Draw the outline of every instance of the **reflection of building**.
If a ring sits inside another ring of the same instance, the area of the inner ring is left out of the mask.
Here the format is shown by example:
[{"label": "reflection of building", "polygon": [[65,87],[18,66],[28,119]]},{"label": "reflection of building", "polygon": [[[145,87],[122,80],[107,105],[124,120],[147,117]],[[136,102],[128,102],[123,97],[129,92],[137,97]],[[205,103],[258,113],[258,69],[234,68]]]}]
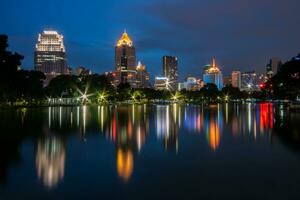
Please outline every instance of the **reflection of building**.
[{"label": "reflection of building", "polygon": [[133,158],[133,154],[130,150],[126,151],[120,150],[122,149],[117,149],[117,170],[119,177],[121,177],[124,181],[128,181],[131,176],[133,172],[133,167],[134,163]]},{"label": "reflection of building", "polygon": [[155,81],[154,88],[157,90],[168,90],[169,88],[169,79],[166,77],[155,77]]},{"label": "reflection of building", "polygon": [[137,73],[136,76],[136,87],[139,88],[149,88],[150,86],[150,82],[149,84],[150,78],[148,71],[147,73],[146,66],[141,64],[141,62],[139,62],[137,67],[136,68]]},{"label": "reflection of building", "polygon": [[210,119],[209,130],[209,143],[212,150],[216,150],[219,147],[220,143],[220,132],[219,127],[215,120],[216,119]]},{"label": "reflection of building", "polygon": [[203,110],[196,109],[193,107],[185,107],[184,120],[184,124],[186,128],[190,131],[195,131],[193,132],[199,133],[203,130],[204,118],[203,114]]},{"label": "reflection of building", "polygon": [[163,59],[163,76],[167,77],[169,79],[170,83],[170,88],[173,90],[175,90],[177,85],[178,75],[178,71],[177,73],[178,67],[178,61],[177,57],[171,56],[164,56]]},{"label": "reflection of building", "polygon": [[204,84],[211,83],[215,84],[218,88],[220,91],[223,87],[223,76],[221,72],[216,63],[215,59],[213,59],[211,65],[206,66],[206,67],[204,71],[203,77],[203,81],[206,83]]},{"label": "reflection of building", "polygon": [[231,77],[232,81],[232,86],[234,87],[241,88],[241,72],[239,71],[233,71],[231,76],[232,78]]},{"label": "reflection of building", "polygon": [[208,114],[207,112],[204,120],[206,133],[208,142],[211,149],[215,151],[216,150],[217,150],[220,144],[221,134],[220,129],[222,128],[221,124],[222,122],[218,120],[222,120],[220,113],[219,107],[218,105],[218,109],[212,108],[211,109]]},{"label": "reflection of building", "polygon": [[43,181],[44,185],[48,187],[52,187],[56,185],[64,176],[65,162],[65,147],[63,142],[60,138],[54,137],[52,138],[48,138],[44,140],[39,140],[37,149],[36,160],[36,165],[38,176]]},{"label": "reflection of building", "polygon": [[202,80],[198,80],[194,77],[191,76],[187,77],[185,82],[181,83],[178,84],[178,90],[180,91],[186,89],[184,90],[191,91],[198,91],[202,88],[204,84]]},{"label": "reflection of building", "polygon": [[147,109],[147,105],[134,105],[130,106],[121,106],[116,108],[112,108],[111,112],[107,118],[108,119],[112,119],[108,125],[102,124],[105,122],[105,118],[104,113],[108,114],[103,107],[99,107],[100,128],[106,130],[106,132],[116,145],[116,160],[117,172],[120,178],[125,181],[129,180],[133,172],[134,166],[134,154],[142,149],[148,132],[149,131],[148,116],[144,115]]},{"label": "reflection of building", "polygon": [[35,48],[34,59],[34,66],[35,70],[43,72],[46,76],[46,82],[44,83],[48,84],[51,79],[58,75],[65,74],[68,72],[64,42],[63,41],[63,36],[58,33],[59,32],[53,31],[43,31],[38,37],[38,41]]},{"label": "reflection of building", "polygon": [[177,150],[178,150],[178,128],[179,128],[177,123],[179,123],[176,119],[177,114],[178,114],[176,109],[179,109],[175,106],[176,107],[172,107],[169,105],[165,106],[157,106],[156,115],[156,133],[158,138],[162,138],[164,141],[164,147],[167,149],[173,148]]}]

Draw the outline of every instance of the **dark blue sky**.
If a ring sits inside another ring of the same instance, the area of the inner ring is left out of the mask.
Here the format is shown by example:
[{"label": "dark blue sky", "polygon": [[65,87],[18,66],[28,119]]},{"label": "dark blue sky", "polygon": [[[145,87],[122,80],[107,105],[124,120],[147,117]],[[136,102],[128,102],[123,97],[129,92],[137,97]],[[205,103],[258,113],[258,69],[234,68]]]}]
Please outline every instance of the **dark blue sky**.
[{"label": "dark blue sky", "polygon": [[300,0],[150,0],[62,0],[40,1],[32,0],[1,0],[0,33],[9,34],[10,49],[25,55],[23,66],[29,69],[33,67],[33,52],[38,33],[47,27],[57,30],[63,34],[68,55],[68,62],[71,67],[75,67],[79,65],[86,66],[96,72],[102,72],[114,70],[114,46],[125,27],[133,40],[136,47],[138,59],[145,63],[152,76],[161,74],[161,57],[166,54],[178,56],[179,60],[179,70],[181,79],[190,73],[200,76],[204,65],[210,62],[212,57],[216,57],[218,63],[225,74],[229,73],[233,70],[247,71],[252,70],[263,71],[266,64],[271,57],[277,57],[286,60],[300,52],[300,16],[299,12]]}]

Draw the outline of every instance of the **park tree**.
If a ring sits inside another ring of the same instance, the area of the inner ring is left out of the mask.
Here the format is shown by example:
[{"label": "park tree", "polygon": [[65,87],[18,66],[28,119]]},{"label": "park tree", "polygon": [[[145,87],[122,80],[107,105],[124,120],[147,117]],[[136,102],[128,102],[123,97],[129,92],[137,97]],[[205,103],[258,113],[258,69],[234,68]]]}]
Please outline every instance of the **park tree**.
[{"label": "park tree", "polygon": [[220,94],[220,92],[215,84],[212,83],[208,83],[202,87],[200,91],[202,96],[203,96],[206,102],[210,102],[211,103],[216,102],[218,101],[218,97]]},{"label": "park tree", "polygon": [[293,58],[289,61],[282,65],[277,74],[273,77],[271,79],[266,85],[266,89],[270,92],[273,98],[280,99],[288,99],[293,100],[300,96],[300,53],[299,55]]},{"label": "park tree", "polygon": [[72,97],[76,97],[80,95],[79,88],[80,81],[79,80],[77,76],[69,75],[61,75],[52,79],[47,87],[46,88],[45,87],[47,96],[54,97],[60,97],[64,95],[67,95]]},{"label": "park tree", "polygon": [[7,102],[13,102],[20,98],[25,99],[41,98],[43,95],[43,80],[45,77],[42,73],[34,71],[20,70],[21,62],[24,57],[17,53],[13,53],[7,50],[8,46],[8,37],[5,35],[0,35],[0,71],[1,69],[0,78],[0,100]]},{"label": "park tree", "polygon": [[227,85],[223,88],[222,89],[222,94],[225,100],[226,99],[232,99],[237,100],[235,99],[240,99],[242,96],[240,89],[238,87],[234,87],[230,84],[231,85]]},{"label": "park tree", "polygon": [[129,100],[131,99],[131,95],[132,91],[131,87],[129,83],[120,83],[117,87],[117,100],[120,101],[124,101]]}]

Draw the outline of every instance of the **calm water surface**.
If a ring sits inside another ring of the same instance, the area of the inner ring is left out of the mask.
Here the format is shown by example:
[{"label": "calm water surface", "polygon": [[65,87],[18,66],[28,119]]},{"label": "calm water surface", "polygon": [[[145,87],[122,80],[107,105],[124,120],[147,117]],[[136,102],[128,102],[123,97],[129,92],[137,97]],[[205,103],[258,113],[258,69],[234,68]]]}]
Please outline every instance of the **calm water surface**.
[{"label": "calm water surface", "polygon": [[141,105],[85,107],[61,107],[8,110],[0,110],[0,199],[197,199],[201,198],[206,199],[300,199],[300,131],[298,127],[300,120],[300,114],[283,110],[273,104],[226,104],[207,107],[203,106],[183,106],[175,105]]}]

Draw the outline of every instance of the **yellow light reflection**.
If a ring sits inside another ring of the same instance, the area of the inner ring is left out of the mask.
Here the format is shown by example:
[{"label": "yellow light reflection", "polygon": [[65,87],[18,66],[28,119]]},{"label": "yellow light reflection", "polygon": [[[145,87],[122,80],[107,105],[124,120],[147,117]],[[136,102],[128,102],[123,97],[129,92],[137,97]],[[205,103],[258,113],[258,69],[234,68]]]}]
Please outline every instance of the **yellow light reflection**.
[{"label": "yellow light reflection", "polygon": [[220,143],[220,132],[219,128],[217,124],[214,120],[211,120],[210,123],[209,130],[210,128],[209,135],[209,142],[211,149],[215,151],[219,147]]},{"label": "yellow light reflection", "polygon": [[134,163],[133,156],[132,152],[130,150],[124,151],[120,149],[118,149],[117,152],[117,170],[119,177],[121,177],[124,181],[128,181],[131,176],[133,171],[133,167]]}]

